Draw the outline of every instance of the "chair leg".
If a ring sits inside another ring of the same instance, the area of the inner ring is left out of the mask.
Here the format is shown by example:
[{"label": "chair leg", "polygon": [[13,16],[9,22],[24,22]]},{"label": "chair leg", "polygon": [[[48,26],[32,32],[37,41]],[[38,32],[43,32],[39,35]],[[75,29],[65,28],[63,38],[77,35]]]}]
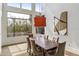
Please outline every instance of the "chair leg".
[{"label": "chair leg", "polygon": [[27,50],[27,52],[30,56],[31,54],[31,50]]}]

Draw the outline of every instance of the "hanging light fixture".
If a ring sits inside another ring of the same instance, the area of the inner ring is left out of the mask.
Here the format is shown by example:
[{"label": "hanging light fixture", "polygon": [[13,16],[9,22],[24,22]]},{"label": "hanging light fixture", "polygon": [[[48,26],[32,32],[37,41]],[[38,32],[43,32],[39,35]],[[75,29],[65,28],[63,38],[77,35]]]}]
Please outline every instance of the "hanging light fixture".
[{"label": "hanging light fixture", "polygon": [[46,19],[44,15],[42,16],[35,16],[34,20],[35,24],[34,23],[35,27],[45,27],[46,25]]},{"label": "hanging light fixture", "polygon": [[[46,19],[45,15],[41,15],[41,12],[40,15],[36,15],[34,18],[34,24],[35,22],[34,26],[37,27],[45,27],[46,25]],[[39,7],[40,7],[40,6],[39,5]]]}]

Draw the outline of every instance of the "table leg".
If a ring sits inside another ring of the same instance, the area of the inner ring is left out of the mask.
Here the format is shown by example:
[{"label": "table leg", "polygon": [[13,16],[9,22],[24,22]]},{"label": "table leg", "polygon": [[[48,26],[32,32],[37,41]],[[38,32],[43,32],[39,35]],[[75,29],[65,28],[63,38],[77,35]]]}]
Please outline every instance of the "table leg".
[{"label": "table leg", "polygon": [[43,56],[45,56],[45,50],[43,48]]}]

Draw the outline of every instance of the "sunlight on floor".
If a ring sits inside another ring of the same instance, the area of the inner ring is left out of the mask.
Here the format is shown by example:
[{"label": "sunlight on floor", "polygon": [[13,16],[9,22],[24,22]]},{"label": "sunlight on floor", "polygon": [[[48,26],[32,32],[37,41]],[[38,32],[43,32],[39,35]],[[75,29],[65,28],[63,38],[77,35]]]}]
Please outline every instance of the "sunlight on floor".
[{"label": "sunlight on floor", "polygon": [[20,44],[9,46],[8,47],[9,49],[11,54],[14,55],[19,55],[25,53],[27,53],[27,43],[22,43],[24,44]]}]

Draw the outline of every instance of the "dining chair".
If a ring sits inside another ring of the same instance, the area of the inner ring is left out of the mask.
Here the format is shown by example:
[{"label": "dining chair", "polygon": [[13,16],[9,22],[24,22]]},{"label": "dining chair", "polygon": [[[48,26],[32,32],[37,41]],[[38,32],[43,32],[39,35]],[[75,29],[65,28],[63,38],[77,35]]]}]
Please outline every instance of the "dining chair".
[{"label": "dining chair", "polygon": [[29,37],[26,38],[27,42],[27,51],[30,56],[31,54],[31,45]]},{"label": "dining chair", "polygon": [[65,48],[66,42],[62,42],[64,43],[59,43],[58,46],[58,48],[55,54],[55,56],[64,56]]},{"label": "dining chair", "polygon": [[32,55],[36,55],[36,52],[35,41],[31,40],[30,43],[31,41],[31,51]]},{"label": "dining chair", "polygon": [[32,38],[33,38],[33,34],[29,34],[29,37]]},{"label": "dining chair", "polygon": [[59,36],[57,39],[57,44],[59,41]]},{"label": "dining chair", "polygon": [[65,48],[65,46],[66,42],[62,42],[64,43],[58,43],[58,45],[56,49],[51,50],[47,52],[48,54],[46,55],[53,56],[64,56]]},{"label": "dining chair", "polygon": [[37,56],[42,55],[42,54],[43,53],[38,51],[34,40],[31,40],[31,48],[32,52],[31,50],[33,56]]},{"label": "dining chair", "polygon": [[51,41],[56,42],[57,46],[52,49],[47,50],[46,53],[47,56],[54,56],[55,55],[58,48],[58,45],[59,37],[56,41],[54,40]]},{"label": "dining chair", "polygon": [[57,38],[53,37],[53,40],[58,43],[59,41],[59,37]]}]

